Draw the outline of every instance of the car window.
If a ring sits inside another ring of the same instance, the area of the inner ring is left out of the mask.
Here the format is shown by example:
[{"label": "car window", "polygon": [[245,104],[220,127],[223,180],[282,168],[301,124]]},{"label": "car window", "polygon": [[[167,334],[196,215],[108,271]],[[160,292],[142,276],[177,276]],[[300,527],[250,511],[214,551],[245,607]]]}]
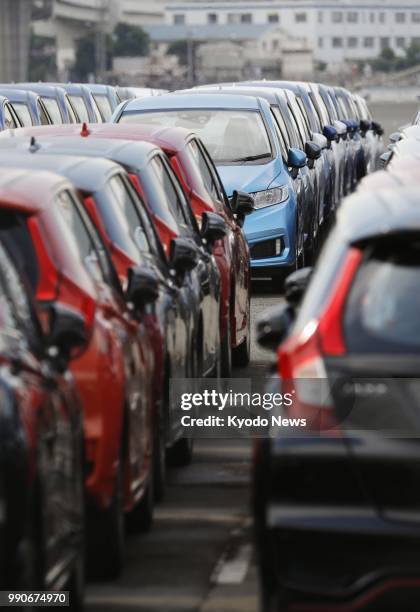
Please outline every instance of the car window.
[{"label": "car window", "polygon": [[35,314],[34,306],[29,297],[28,290],[28,286],[12,261],[10,256],[2,244],[0,244],[0,306],[2,323],[17,331],[21,338],[27,341],[33,350],[41,350],[42,342],[40,326]]},{"label": "car window", "polygon": [[274,128],[276,132],[279,143],[281,154],[282,157],[284,161],[287,161],[287,156],[288,148],[290,148],[286,145],[286,141],[276,117],[273,111],[273,109],[271,106],[271,112],[273,120]]},{"label": "car window", "polygon": [[299,131],[303,140],[303,144],[308,141],[311,140],[311,136],[308,124],[306,119],[304,115],[301,111],[297,103],[295,98],[291,98],[293,99],[289,99],[289,103],[288,103],[290,111],[294,118],[299,128]]},{"label": "car window", "polygon": [[40,273],[36,251],[33,242],[32,237],[27,225],[26,218],[5,210],[3,210],[0,219],[0,239],[3,245],[5,245],[20,273],[27,278],[34,293],[37,291],[38,285],[40,278]]},{"label": "car window", "polygon": [[42,96],[42,99],[49,114],[54,125],[55,124],[62,124],[63,120],[57,100],[55,98],[47,97]]},{"label": "car window", "polygon": [[82,96],[72,95],[69,94],[69,98],[77,114],[80,123],[89,123],[89,114]]},{"label": "car window", "polygon": [[37,106],[39,113],[41,124],[42,125],[49,125],[51,122],[50,118],[49,118],[45,108],[41,101],[39,100],[38,99]]},{"label": "car window", "polygon": [[213,199],[223,202],[223,196],[217,183],[216,182],[208,163],[197,141],[193,138],[188,145],[198,166],[206,189]]},{"label": "car window", "polygon": [[3,108],[4,108],[4,125],[5,129],[13,129],[17,127],[17,125],[10,108],[8,104],[5,104]]},{"label": "car window", "polygon": [[22,102],[14,102],[13,105],[14,110],[18,117],[23,127],[29,127],[33,125],[33,120],[29,109],[26,103]]},{"label": "car window", "polygon": [[109,121],[112,115],[112,109],[111,104],[107,96],[103,94],[94,94],[93,97],[97,105],[103,121]]},{"label": "car window", "polygon": [[289,134],[290,126],[288,127],[278,106],[272,106],[271,109],[273,113],[275,119],[282,135],[283,141],[284,141],[284,145],[287,151],[292,146],[293,136]]},{"label": "car window", "polygon": [[67,94],[65,96],[65,102],[69,117],[69,119],[70,123],[74,124],[78,123],[78,120],[75,111]]},{"label": "car window", "polygon": [[106,273],[102,268],[99,254],[81,216],[80,212],[73,199],[68,191],[63,191],[56,196],[57,200],[57,208],[68,229],[70,229],[69,235],[71,238],[68,245],[74,259],[79,260],[91,277],[98,281],[106,281]]},{"label": "car window", "polygon": [[147,254],[151,253],[151,247],[134,202],[133,197],[129,190],[127,185],[121,176],[117,175],[112,178],[109,183],[115,198],[115,202],[119,209],[119,214],[123,220],[125,232],[130,236],[132,241],[141,252]]},{"label": "car window", "polygon": [[159,155],[156,155],[152,161],[152,166],[153,172],[162,190],[163,190],[166,203],[171,212],[173,217],[176,221],[177,227],[181,229],[183,234],[189,234],[187,220],[185,216],[179,194],[172,180],[168,169]]},{"label": "car window", "polygon": [[228,164],[232,163],[251,164],[267,163],[272,157],[270,140],[264,120],[260,112],[256,110],[205,108],[201,109],[170,109],[166,111],[124,112],[120,119],[121,122],[142,123],[172,127],[183,127],[193,131],[198,135],[205,145],[216,164]]},{"label": "car window", "polygon": [[344,331],[348,350],[352,352],[420,352],[420,294],[412,289],[418,285],[420,277],[420,242],[409,243],[401,241],[400,245],[377,247],[365,258],[356,275],[347,301],[344,319]]}]

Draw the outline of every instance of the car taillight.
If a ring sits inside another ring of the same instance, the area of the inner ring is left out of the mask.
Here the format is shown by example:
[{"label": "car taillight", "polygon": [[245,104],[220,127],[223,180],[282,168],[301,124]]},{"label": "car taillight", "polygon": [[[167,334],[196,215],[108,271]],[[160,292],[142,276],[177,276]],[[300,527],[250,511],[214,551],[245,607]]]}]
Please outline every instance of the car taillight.
[{"label": "car taillight", "polygon": [[319,318],[309,321],[303,329],[289,338],[278,349],[278,366],[284,390],[294,394],[294,400],[288,410],[289,414],[296,418],[306,418],[310,430],[331,430],[337,426],[333,406],[332,395],[324,360],[324,356],[337,356],[345,354],[346,350],[342,327],[342,320],[344,307],[351,284],[362,256],[362,251],[353,247],[348,253],[329,299]]}]

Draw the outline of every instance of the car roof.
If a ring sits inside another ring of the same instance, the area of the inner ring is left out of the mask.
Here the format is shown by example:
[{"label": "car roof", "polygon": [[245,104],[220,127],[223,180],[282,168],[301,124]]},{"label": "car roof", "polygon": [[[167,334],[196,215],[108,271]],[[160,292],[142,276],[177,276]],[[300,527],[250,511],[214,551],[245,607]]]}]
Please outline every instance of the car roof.
[{"label": "car roof", "polygon": [[[103,138],[97,138],[93,136],[89,138],[83,138],[79,135],[64,136],[60,138],[49,136],[46,129],[43,135],[35,135],[35,145],[42,154],[52,150],[58,155],[91,158],[114,160],[123,165],[134,167],[140,170],[146,166],[151,156],[160,150],[157,146],[148,142],[119,139]],[[27,137],[12,136],[11,138],[0,138],[0,154],[11,149],[29,151],[31,140]],[[18,130],[9,130],[13,133]],[[105,163],[113,163],[108,161]]]},{"label": "car roof", "polygon": [[87,83],[89,84],[81,84],[83,85],[89,89],[92,93],[101,94],[107,94],[112,92],[114,90],[116,94],[116,88],[110,85],[91,83]]},{"label": "car roof", "polygon": [[[118,147],[117,140],[135,141],[139,143],[144,142],[143,151],[146,155],[151,146],[150,142],[170,153],[184,148],[186,143],[191,137],[195,136],[194,132],[184,128],[164,127],[155,125],[118,123],[103,123],[101,124],[84,124],[84,126],[77,124],[56,125],[48,126],[34,126],[26,128],[19,128],[0,132],[0,140],[8,138],[33,137],[42,139],[55,136],[66,137],[77,137],[81,140],[82,129],[86,129],[89,134],[83,141],[85,143],[96,138],[113,140],[114,147]],[[149,142],[148,146],[145,141]]]},{"label": "car roof", "polygon": [[72,95],[80,95],[84,92],[90,94],[89,89],[84,84],[72,83],[48,83],[48,85],[61,88],[68,93]]},{"label": "car roof", "polygon": [[3,104],[4,102],[8,102],[8,98],[5,96],[0,94],[0,104]]},{"label": "car roof", "polygon": [[97,157],[87,157],[54,153],[54,155],[49,155],[46,146],[44,150],[41,148],[32,154],[27,146],[26,153],[22,147],[11,149],[0,149],[0,167],[10,166],[38,170],[46,170],[64,176],[76,186],[78,190],[90,192],[101,189],[110,176],[122,169],[119,165],[109,160]]},{"label": "car roof", "polygon": [[271,104],[277,104],[277,97],[285,96],[281,89],[266,87],[262,87],[245,84],[236,84],[223,85],[204,88],[197,88],[183,91],[194,94],[204,95],[209,92],[216,91],[220,94],[227,95],[241,95],[259,97],[265,99]]},{"label": "car roof", "polygon": [[35,100],[38,98],[38,94],[34,93],[34,92],[23,89],[16,89],[4,87],[0,86],[0,95],[6,97],[11,102],[26,102],[30,99]]},{"label": "car roof", "polygon": [[65,90],[61,87],[52,84],[38,83],[32,83],[28,82],[26,83],[8,84],[4,84],[5,87],[16,89],[32,91],[40,95],[47,97],[53,97],[55,98],[57,94],[65,95]]},{"label": "car roof", "polygon": [[255,110],[259,109],[259,99],[254,97],[241,95],[225,95],[222,97],[216,94],[205,94],[198,96],[187,95],[180,93],[176,93],[129,100],[124,107],[123,112],[127,112],[139,110],[192,109],[206,109],[210,108],[223,109],[246,109]]},{"label": "car roof", "polygon": [[40,171],[20,167],[17,163],[15,167],[0,167],[0,208],[12,208],[21,212],[28,213],[35,213],[45,209],[53,196],[58,190],[71,187],[70,183],[64,177],[49,171],[44,170]]},{"label": "car roof", "polygon": [[413,185],[410,187],[408,182],[408,186],[400,189],[387,189],[375,191],[361,191],[354,194],[344,200],[338,211],[336,227],[348,244],[355,244],[396,234],[415,231],[420,232],[420,208],[418,204],[418,186]]},{"label": "car roof", "polygon": [[404,136],[408,139],[411,138],[411,139],[420,140],[420,125],[411,125],[405,128],[404,128],[402,132]]}]

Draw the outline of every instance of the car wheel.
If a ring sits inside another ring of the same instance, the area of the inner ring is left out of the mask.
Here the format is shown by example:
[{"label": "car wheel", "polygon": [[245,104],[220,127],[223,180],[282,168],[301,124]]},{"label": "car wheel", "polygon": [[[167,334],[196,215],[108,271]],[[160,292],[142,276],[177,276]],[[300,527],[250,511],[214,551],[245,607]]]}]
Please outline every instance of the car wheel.
[{"label": "car wheel", "polygon": [[153,464],[150,470],[149,480],[144,494],[139,503],[137,503],[127,517],[127,523],[128,527],[131,532],[146,532],[150,530],[153,522],[154,508],[154,498],[153,475]]},{"label": "car wheel", "polygon": [[[154,452],[153,467],[154,498],[156,502],[162,501],[165,495],[166,477],[166,455],[165,432],[165,422],[163,414],[160,415],[154,428],[154,444],[153,448]],[[167,409],[169,398],[165,397],[164,399],[165,405],[165,410]],[[167,389],[165,396],[168,392]],[[168,382],[164,384],[169,384]]]},{"label": "car wheel", "polygon": [[250,309],[250,300],[248,297],[247,316],[247,330],[245,338],[239,346],[233,349],[233,362],[235,366],[242,367],[246,367],[249,363],[250,359],[251,345],[251,341],[250,318],[251,314]]},{"label": "car wheel", "polygon": [[187,438],[183,437],[176,442],[168,451],[168,463],[175,467],[183,467],[188,465],[192,462],[194,442],[192,438]]},{"label": "car wheel", "polygon": [[88,544],[88,551],[89,565],[94,575],[100,578],[112,580],[117,578],[121,573],[123,566],[125,543],[125,525],[123,503],[123,469],[124,461],[120,459],[116,477],[114,495],[110,507],[103,511],[93,510],[89,517],[88,532],[90,536]]},{"label": "car wheel", "polygon": [[230,378],[232,370],[232,358],[231,335],[231,329],[230,310],[229,306],[227,316],[227,322],[224,336],[222,341],[221,350],[221,373],[223,378]]}]

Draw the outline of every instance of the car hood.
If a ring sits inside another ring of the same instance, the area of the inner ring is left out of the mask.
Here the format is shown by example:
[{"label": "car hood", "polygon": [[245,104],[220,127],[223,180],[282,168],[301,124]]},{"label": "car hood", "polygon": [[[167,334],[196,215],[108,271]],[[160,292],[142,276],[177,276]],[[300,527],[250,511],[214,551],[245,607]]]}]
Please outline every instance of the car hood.
[{"label": "car hood", "polygon": [[[267,189],[278,175],[282,173],[283,168],[276,159],[268,164],[259,165],[217,165],[218,171],[228,197],[231,197],[234,190],[240,190],[249,193],[260,191]],[[286,182],[286,176],[284,176],[284,182]]]}]

